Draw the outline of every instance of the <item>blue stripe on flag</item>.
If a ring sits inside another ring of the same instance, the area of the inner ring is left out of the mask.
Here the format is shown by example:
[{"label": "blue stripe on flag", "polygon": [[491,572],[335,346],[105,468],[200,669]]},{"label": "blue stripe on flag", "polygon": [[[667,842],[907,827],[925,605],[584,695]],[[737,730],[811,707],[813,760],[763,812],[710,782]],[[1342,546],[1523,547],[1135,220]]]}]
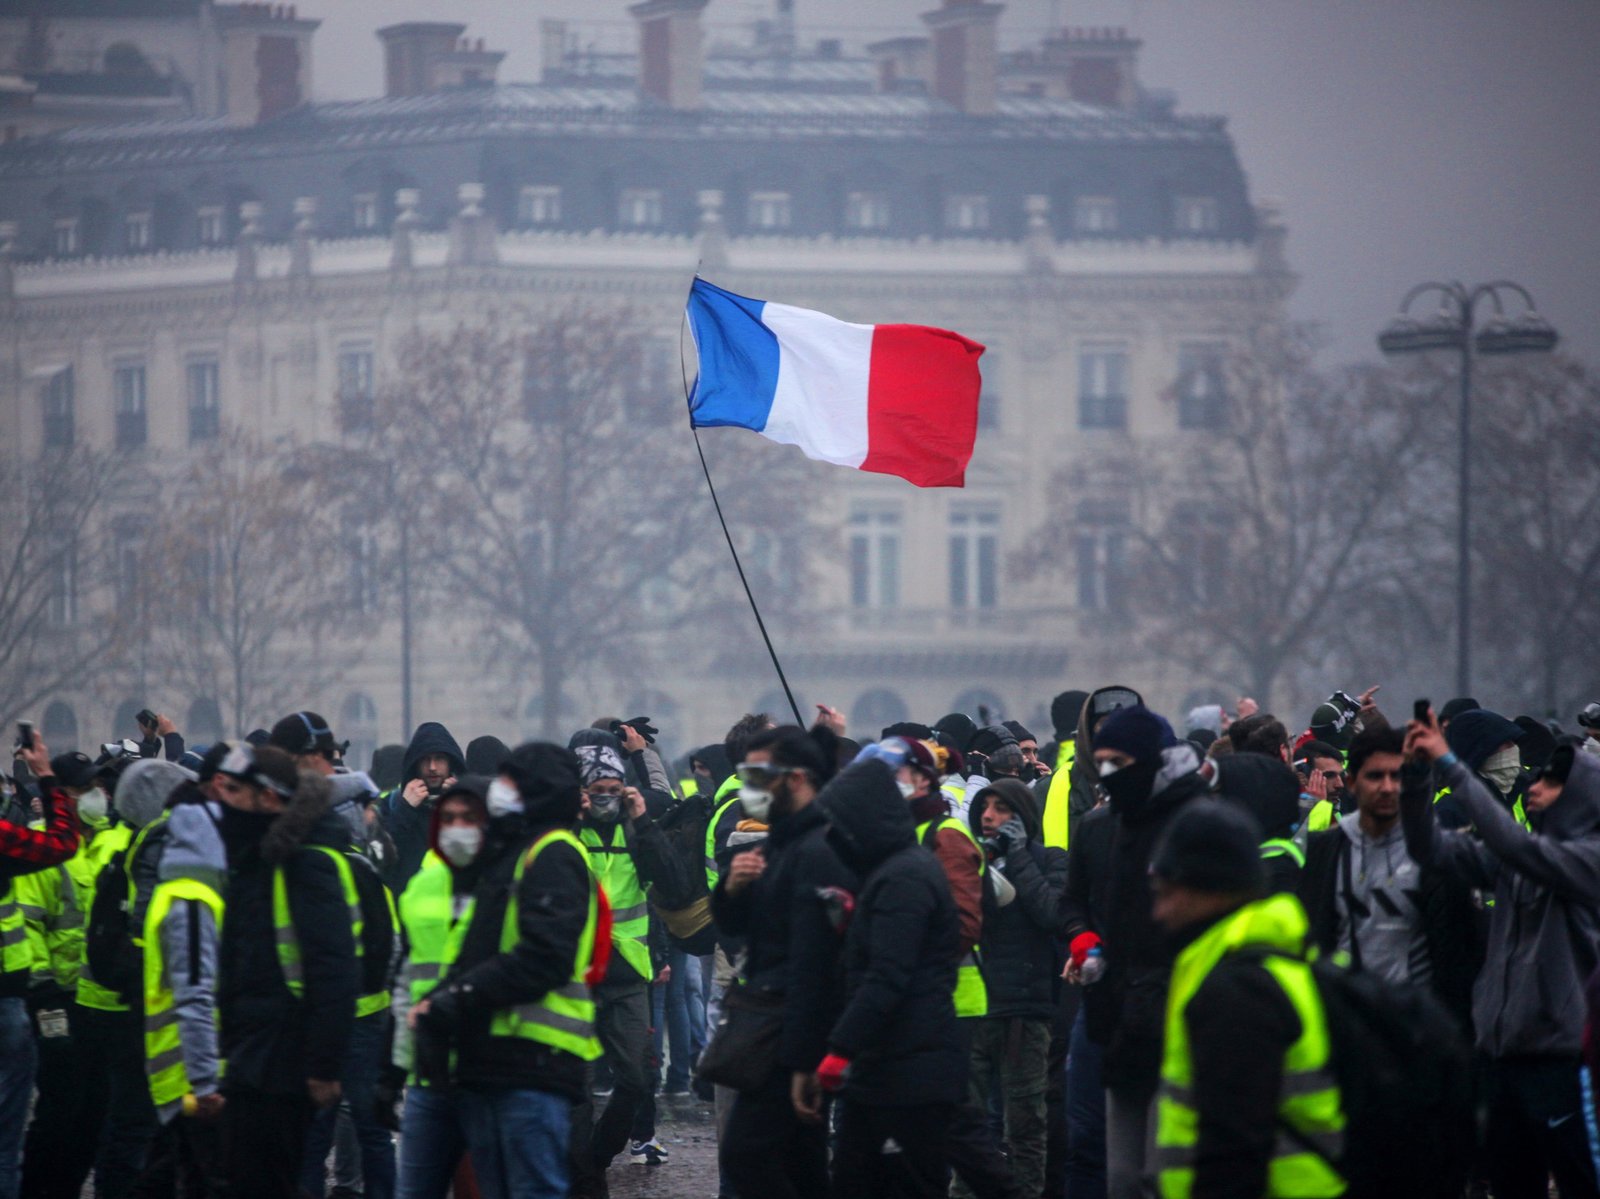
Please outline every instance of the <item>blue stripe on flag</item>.
[{"label": "blue stripe on flag", "polygon": [[776,336],[761,322],[765,302],[736,295],[696,278],[688,302],[688,318],[699,356],[699,373],[689,401],[693,427],[740,427],[760,432],[765,429],[777,387],[779,372],[779,345]]}]

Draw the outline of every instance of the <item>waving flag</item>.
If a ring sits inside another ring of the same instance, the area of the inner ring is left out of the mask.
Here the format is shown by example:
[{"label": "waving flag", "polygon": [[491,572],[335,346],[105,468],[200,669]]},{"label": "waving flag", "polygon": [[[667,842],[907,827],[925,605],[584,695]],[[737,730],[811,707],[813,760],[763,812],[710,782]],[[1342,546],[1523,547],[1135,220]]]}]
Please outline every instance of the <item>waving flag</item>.
[{"label": "waving flag", "polygon": [[918,486],[962,486],[976,437],[981,379],[977,362],[986,347],[954,332],[924,326],[852,324],[815,311],[743,297],[696,278],[688,302],[688,317],[699,355],[699,375],[689,402],[694,427],[734,426],[753,430],[775,441],[796,446],[810,458],[907,479]]}]

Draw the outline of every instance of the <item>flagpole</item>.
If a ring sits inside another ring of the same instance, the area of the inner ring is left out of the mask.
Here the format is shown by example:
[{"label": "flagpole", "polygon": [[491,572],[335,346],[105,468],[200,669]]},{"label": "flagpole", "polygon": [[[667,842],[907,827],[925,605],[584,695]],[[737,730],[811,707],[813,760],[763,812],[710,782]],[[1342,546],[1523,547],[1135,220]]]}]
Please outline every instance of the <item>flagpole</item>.
[{"label": "flagpole", "polygon": [[[688,327],[687,301],[680,331],[680,371],[686,408],[689,412],[691,428],[705,480],[731,556],[764,643],[797,724],[802,727],[806,725],[764,622],[735,545],[715,488],[697,428],[693,423],[691,401],[683,339]],[[695,279],[699,278],[697,269]]]}]

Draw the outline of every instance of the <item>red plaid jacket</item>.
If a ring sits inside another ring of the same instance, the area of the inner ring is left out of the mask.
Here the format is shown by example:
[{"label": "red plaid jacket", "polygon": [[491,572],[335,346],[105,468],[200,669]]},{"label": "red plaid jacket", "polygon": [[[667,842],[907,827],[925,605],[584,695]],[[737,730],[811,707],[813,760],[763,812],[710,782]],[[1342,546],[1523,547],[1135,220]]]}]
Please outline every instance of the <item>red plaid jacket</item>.
[{"label": "red plaid jacket", "polygon": [[38,780],[45,793],[46,828],[40,830],[0,819],[0,877],[11,877],[36,872],[64,861],[75,853],[79,844],[79,828],[72,799],[56,785],[53,777]]}]

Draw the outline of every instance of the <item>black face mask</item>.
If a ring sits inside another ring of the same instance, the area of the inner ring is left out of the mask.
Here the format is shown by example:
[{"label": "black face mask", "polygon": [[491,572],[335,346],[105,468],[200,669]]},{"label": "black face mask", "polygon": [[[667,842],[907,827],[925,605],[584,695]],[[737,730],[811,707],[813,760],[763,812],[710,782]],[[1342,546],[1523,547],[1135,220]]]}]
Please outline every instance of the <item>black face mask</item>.
[{"label": "black face mask", "polygon": [[279,813],[246,811],[223,804],[220,831],[226,851],[231,859],[236,858],[240,853],[259,844]]},{"label": "black face mask", "polygon": [[1110,774],[1100,778],[1099,783],[1106,793],[1113,809],[1127,810],[1136,807],[1149,799],[1157,776],[1162,765],[1159,758],[1150,762],[1134,762]]}]

